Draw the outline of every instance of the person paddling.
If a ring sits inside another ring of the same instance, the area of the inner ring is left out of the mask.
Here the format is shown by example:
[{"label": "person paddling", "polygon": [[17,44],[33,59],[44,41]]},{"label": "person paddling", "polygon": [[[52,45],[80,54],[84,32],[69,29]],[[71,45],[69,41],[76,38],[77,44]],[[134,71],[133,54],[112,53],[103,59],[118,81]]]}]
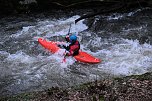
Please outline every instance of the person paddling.
[{"label": "person paddling", "polygon": [[75,34],[69,35],[71,36],[67,35],[65,38],[66,41],[70,43],[68,46],[63,45],[63,47],[67,50],[65,54],[65,56],[74,56],[79,54],[80,44],[78,40],[77,41],[77,36]]}]

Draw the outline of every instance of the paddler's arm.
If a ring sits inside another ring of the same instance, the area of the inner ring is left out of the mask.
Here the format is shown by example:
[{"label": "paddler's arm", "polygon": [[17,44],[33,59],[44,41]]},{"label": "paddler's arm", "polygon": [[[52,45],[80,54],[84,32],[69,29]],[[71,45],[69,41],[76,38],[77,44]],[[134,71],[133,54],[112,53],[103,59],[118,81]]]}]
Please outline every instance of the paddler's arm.
[{"label": "paddler's arm", "polygon": [[69,46],[68,46],[63,45],[63,49],[64,47],[68,52],[70,48]]},{"label": "paddler's arm", "polygon": [[73,56],[75,51],[77,51],[79,49],[78,45],[73,45],[72,47],[71,45],[71,49],[69,46],[68,53],[67,51],[66,56]]},{"label": "paddler's arm", "polygon": [[68,43],[70,41],[69,36],[68,34],[65,38],[65,39]]},{"label": "paddler's arm", "polygon": [[65,54],[65,56],[73,56],[73,53],[75,52],[71,51],[66,51]]}]

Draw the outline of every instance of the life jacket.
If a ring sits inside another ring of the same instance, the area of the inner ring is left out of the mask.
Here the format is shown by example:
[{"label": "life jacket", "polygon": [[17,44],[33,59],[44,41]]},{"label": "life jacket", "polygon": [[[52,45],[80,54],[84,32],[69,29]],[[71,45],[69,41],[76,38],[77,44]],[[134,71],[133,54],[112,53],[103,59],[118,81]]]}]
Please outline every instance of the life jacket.
[{"label": "life jacket", "polygon": [[[64,48],[68,51],[69,51],[68,55],[70,56],[74,56],[79,54],[80,45],[79,41],[77,41],[75,42],[70,44],[70,45]],[[69,36],[66,36],[65,38],[68,43],[70,41]]]},{"label": "life jacket", "polygon": [[79,41],[74,42],[76,43],[71,43],[69,46],[69,54],[67,55],[71,55],[74,56],[79,54],[79,52],[80,46]]}]

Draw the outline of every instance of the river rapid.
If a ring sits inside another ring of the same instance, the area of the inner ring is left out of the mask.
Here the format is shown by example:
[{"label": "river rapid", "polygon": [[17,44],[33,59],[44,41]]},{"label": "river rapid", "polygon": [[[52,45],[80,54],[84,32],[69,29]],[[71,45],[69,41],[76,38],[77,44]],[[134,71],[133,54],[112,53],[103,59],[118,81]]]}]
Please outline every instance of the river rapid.
[{"label": "river rapid", "polygon": [[[69,15],[62,11],[57,11],[55,15],[52,13],[42,14],[38,14],[31,16],[22,15],[17,17],[18,16],[5,17],[0,19],[0,61],[0,96],[8,95],[38,90],[44,90],[49,88],[53,86],[66,87],[75,85],[83,83],[90,81],[106,79],[116,76],[126,76],[136,74],[141,74],[152,71],[152,9],[148,8],[138,9],[131,12],[121,14],[119,13],[113,13],[106,15],[100,15],[95,17],[91,29],[89,26],[89,20],[81,20],[75,25],[73,21],[83,15],[75,12],[69,12]],[[68,32],[71,23],[72,26],[70,32],[73,33],[75,32],[78,36],[81,46],[81,50],[85,51],[94,56],[99,58],[103,61],[98,64],[89,64],[77,62],[71,57],[66,58],[66,63],[62,62],[64,56],[56,54],[52,54],[47,50],[45,50],[42,46],[38,44],[37,40],[40,36],[48,40],[57,41],[64,41],[64,37]]]}]

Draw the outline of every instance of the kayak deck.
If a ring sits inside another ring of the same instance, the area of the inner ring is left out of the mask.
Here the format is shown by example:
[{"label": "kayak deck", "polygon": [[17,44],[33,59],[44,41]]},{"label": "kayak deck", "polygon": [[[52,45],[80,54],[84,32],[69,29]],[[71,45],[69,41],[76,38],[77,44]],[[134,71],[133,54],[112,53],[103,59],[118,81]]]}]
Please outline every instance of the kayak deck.
[{"label": "kayak deck", "polygon": [[[102,62],[101,61],[101,60],[87,53],[88,52],[79,51],[79,54],[73,57],[76,59],[76,60],[81,62],[93,64]],[[55,53],[60,49],[57,45],[57,42],[50,41],[44,40],[46,39],[39,38],[38,41],[44,48],[48,49],[51,53]]]},{"label": "kayak deck", "polygon": [[91,64],[96,63],[100,63],[102,61],[100,59],[96,58],[89,54],[85,52],[81,51],[79,51],[79,54],[73,57],[77,60],[85,63],[93,63]]},{"label": "kayak deck", "polygon": [[51,52],[53,53],[57,52],[60,48],[57,46],[56,42],[48,41],[44,39],[40,38],[39,37],[38,41],[43,47],[47,49]]}]

